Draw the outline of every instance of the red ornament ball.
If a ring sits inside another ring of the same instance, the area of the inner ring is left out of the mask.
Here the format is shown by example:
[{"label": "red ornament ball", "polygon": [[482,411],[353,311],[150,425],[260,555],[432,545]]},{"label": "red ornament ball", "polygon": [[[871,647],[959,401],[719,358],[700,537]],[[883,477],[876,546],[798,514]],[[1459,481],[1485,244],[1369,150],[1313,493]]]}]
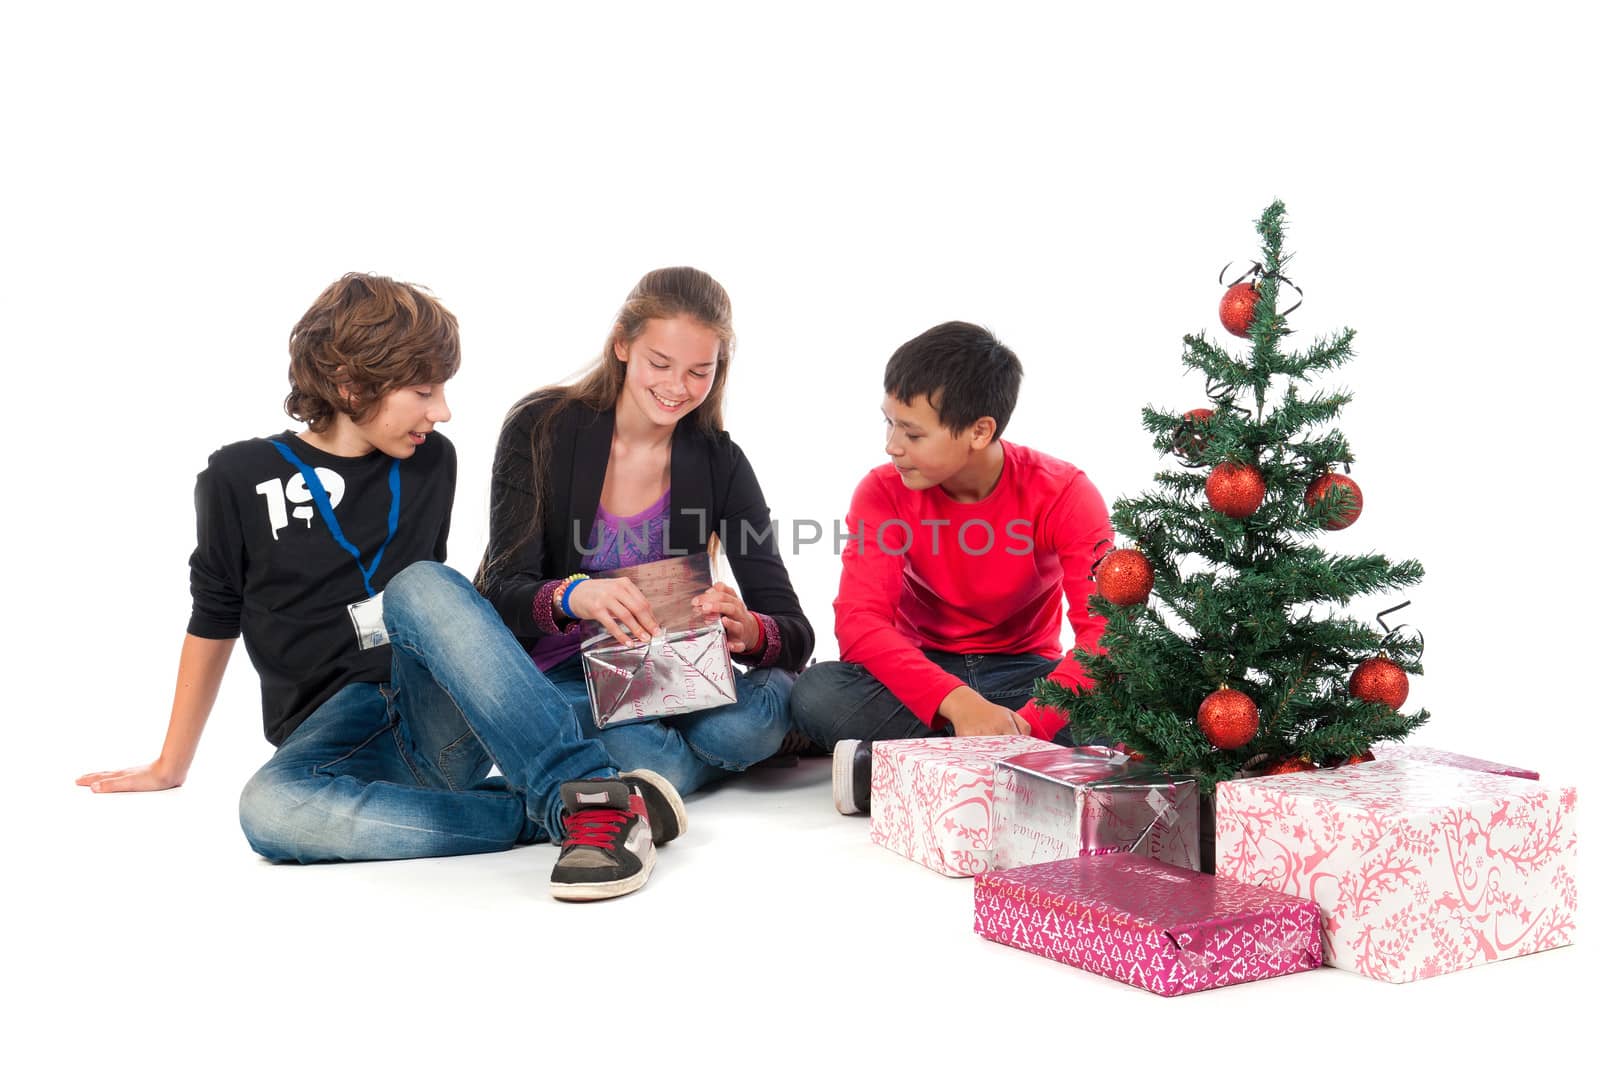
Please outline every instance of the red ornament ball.
[{"label": "red ornament ball", "polygon": [[1262,473],[1254,467],[1234,462],[1225,462],[1214,468],[1206,481],[1205,494],[1212,508],[1230,517],[1242,519],[1254,514],[1264,499],[1265,483]]},{"label": "red ornament ball", "polygon": [[1404,704],[1409,692],[1409,681],[1405,672],[1389,658],[1381,656],[1362,662],[1350,676],[1349,689],[1351,695],[1363,701],[1383,704],[1397,711]]},{"label": "red ornament ball", "polygon": [[1198,461],[1202,456],[1208,439],[1205,424],[1213,415],[1214,411],[1208,408],[1199,408],[1186,412],[1183,416],[1183,424],[1175,431],[1171,449],[1173,453],[1191,461]]},{"label": "red ornament ball", "polygon": [[1375,757],[1371,751],[1368,750],[1360,754],[1353,755],[1342,764],[1346,765],[1354,765],[1374,761]]},{"label": "red ornament ball", "polygon": [[1097,592],[1117,606],[1129,606],[1146,602],[1153,588],[1154,573],[1148,559],[1138,549],[1126,548],[1112,551],[1103,558],[1096,569]]},{"label": "red ornament ball", "polygon": [[1254,318],[1260,295],[1252,282],[1241,282],[1228,288],[1222,297],[1219,309],[1219,315],[1224,328],[1233,335],[1240,337],[1247,337],[1249,328]]},{"label": "red ornament ball", "polygon": [[1198,726],[1208,741],[1221,750],[1234,750],[1250,742],[1256,735],[1259,724],[1258,710],[1252,699],[1242,692],[1224,687],[1207,696],[1200,705],[1197,716]]},{"label": "red ornament ball", "polygon": [[1337,486],[1346,489],[1349,494],[1349,500],[1343,508],[1324,520],[1322,528],[1333,530],[1348,528],[1359,518],[1363,507],[1363,498],[1360,488],[1350,477],[1337,473],[1327,472],[1315,479],[1308,488],[1304,499],[1309,509],[1319,502],[1332,489]]},{"label": "red ornament ball", "polygon": [[1280,759],[1268,764],[1264,771],[1264,775],[1279,775],[1313,770],[1317,768],[1313,762],[1303,756]]}]

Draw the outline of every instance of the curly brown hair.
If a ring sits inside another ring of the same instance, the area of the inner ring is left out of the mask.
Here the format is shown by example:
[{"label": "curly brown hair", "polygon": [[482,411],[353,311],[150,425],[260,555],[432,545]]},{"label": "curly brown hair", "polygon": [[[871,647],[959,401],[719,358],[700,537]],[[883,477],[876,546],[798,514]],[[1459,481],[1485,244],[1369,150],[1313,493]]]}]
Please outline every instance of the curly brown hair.
[{"label": "curly brown hair", "polygon": [[325,289],[292,330],[290,340],[289,392],[283,407],[292,418],[307,423],[312,432],[327,432],[341,412],[359,424],[372,413],[383,396],[402,386],[448,381],[460,367],[460,346],[457,319],[424,288],[377,275],[350,272]]}]

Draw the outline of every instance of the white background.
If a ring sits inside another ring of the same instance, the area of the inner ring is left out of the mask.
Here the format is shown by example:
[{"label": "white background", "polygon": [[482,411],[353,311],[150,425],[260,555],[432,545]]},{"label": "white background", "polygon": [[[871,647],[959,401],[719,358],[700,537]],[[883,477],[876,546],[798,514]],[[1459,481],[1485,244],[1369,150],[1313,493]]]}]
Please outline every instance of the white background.
[{"label": "white background", "polygon": [[[821,765],[751,778],[691,804],[692,835],[668,850],[644,894],[600,907],[559,907],[544,896],[552,847],[475,859],[280,870],[253,858],[233,820],[237,787],[265,757],[255,679],[238,652],[188,786],[160,796],[96,797],[71,786],[75,774],[150,759],[159,748],[186,611],[193,475],[217,445],[281,429],[288,329],[325,284],[351,268],[427,283],[462,320],[465,366],[449,389],[461,466],[451,561],[470,572],[485,542],[488,467],[499,419],[517,396],[585,366],[636,276],[660,264],[700,265],[731,290],[739,339],[726,412],[781,521],[840,516],[858,476],[880,459],[880,370],[899,342],[949,317],[986,323],[1020,354],[1028,375],[1009,437],[1074,461],[1114,500],[1163,469],[1138,421],[1145,402],[1182,410],[1205,401],[1177,360],[1185,331],[1216,334],[1217,269],[1255,252],[1252,221],[1275,195],[1288,201],[1301,339],[1354,326],[1360,358],[1332,379],[1357,395],[1341,425],[1355,446],[1366,513],[1328,545],[1421,559],[1428,573],[1404,618],[1425,631],[1428,655],[1409,702],[1435,714],[1418,741],[1535,768],[1592,793],[1594,265],[1594,18],[1575,5],[1273,5],[911,6],[386,5],[52,5],[8,12],[0,36],[0,312],[8,367],[7,856],[6,1041],[48,1061],[102,1052],[203,1061],[316,1053],[539,1058],[562,1046],[590,1055],[827,1058],[893,1044],[933,1059],[1032,1052],[1321,1058],[1559,1047],[1579,1026],[1582,946],[1397,989],[1331,971],[1169,1002],[982,942],[970,933],[970,891],[875,849],[829,806]],[[826,658],[838,561],[824,544],[789,559]]]}]

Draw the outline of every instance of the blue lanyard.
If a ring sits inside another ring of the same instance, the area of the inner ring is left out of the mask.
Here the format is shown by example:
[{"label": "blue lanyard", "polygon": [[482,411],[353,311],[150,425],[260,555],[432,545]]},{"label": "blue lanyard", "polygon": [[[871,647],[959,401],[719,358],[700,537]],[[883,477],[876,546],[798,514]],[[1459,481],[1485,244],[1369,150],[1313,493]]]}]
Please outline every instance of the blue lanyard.
[{"label": "blue lanyard", "polygon": [[327,493],[314,469],[306,464],[281,441],[273,440],[273,444],[284,458],[301,474],[319,513],[337,544],[354,557],[368,596],[376,595],[371,582],[386,549],[395,536],[398,527],[401,495],[400,474],[400,459],[394,459],[390,468],[388,481],[392,499],[388,514],[388,535],[368,566],[362,566],[360,551],[345,537],[335,515]]}]

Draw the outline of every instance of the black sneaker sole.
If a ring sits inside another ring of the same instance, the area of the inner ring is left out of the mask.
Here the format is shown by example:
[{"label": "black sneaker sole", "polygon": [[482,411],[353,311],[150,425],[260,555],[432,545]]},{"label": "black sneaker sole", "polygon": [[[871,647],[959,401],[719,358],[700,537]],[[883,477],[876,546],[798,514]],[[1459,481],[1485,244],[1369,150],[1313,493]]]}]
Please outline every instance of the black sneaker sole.
[{"label": "black sneaker sole", "polygon": [[645,802],[653,843],[659,846],[675,839],[684,834],[687,826],[687,813],[683,801],[672,784],[660,775],[647,769],[637,769],[620,774],[620,780],[635,781],[645,785],[639,789]]}]

